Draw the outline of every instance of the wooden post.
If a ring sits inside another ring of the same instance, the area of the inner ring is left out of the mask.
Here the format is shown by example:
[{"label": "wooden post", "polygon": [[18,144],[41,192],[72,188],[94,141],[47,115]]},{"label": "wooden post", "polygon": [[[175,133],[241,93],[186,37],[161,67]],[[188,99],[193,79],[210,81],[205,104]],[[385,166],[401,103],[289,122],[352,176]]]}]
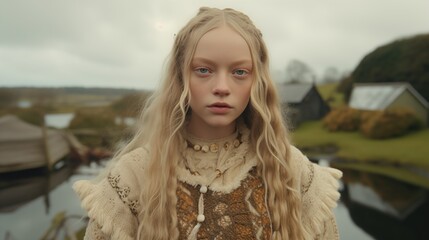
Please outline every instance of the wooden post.
[{"label": "wooden post", "polygon": [[46,159],[47,163],[46,167],[50,172],[53,168],[53,162],[52,158],[50,154],[49,148],[48,137],[47,129],[45,119],[45,115],[46,114],[42,113],[42,136],[45,159]]}]

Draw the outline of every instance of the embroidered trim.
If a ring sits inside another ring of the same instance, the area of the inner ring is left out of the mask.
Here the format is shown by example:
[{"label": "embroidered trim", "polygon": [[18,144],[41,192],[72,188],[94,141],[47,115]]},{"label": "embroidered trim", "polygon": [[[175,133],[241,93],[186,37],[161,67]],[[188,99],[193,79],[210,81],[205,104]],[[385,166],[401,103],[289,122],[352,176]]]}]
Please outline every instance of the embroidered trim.
[{"label": "embroidered trim", "polygon": [[105,240],[104,236],[101,230],[102,228],[99,224],[94,221],[93,221],[92,225],[93,224],[95,225],[93,229],[92,228],[92,233],[95,238],[95,240]]},{"label": "embroidered trim", "polygon": [[[265,190],[262,178],[257,176],[256,167],[247,173],[247,177],[243,180],[241,185],[230,193],[225,193],[214,191],[207,189],[204,198],[204,222],[198,220],[200,212],[200,203],[201,189],[181,181],[178,182],[177,194],[178,198],[177,207],[179,235],[179,239],[245,239],[270,239],[271,233],[271,223],[267,206],[265,204]],[[194,231],[196,225],[200,226]],[[189,192],[185,194],[184,190]]]},{"label": "embroidered trim", "polygon": [[338,228],[334,217],[331,217],[330,219],[330,223],[331,223],[334,229],[334,234],[336,238],[337,239],[341,238],[339,236]]},{"label": "embroidered trim", "polygon": [[[257,165],[257,158],[255,154],[249,147],[248,141],[250,132],[244,125],[239,125],[239,129],[235,134],[221,140],[216,140],[219,145],[229,141],[229,148],[225,148],[219,149],[219,153],[206,153],[196,152],[187,146],[183,147],[183,159],[179,160],[177,171],[177,178],[181,181],[185,182],[193,186],[202,185],[206,185],[210,190],[219,192],[228,193],[239,187],[242,180],[246,177],[249,170]],[[239,140],[236,148],[233,144],[234,140]],[[194,139],[194,144],[202,142]],[[209,142],[203,142],[205,144],[211,143]]]},{"label": "embroidered trim", "polygon": [[107,177],[110,184],[115,190],[124,204],[126,204],[134,215],[138,216],[139,201],[137,200],[132,200],[128,199],[129,193],[130,193],[130,189],[128,186],[122,187],[121,188],[118,184],[120,180],[120,175],[112,175],[109,173],[108,177]]},{"label": "embroidered trim", "polygon": [[309,180],[307,184],[303,185],[301,189],[301,193],[302,195],[308,192],[309,189],[313,181],[314,175],[314,167],[312,163],[310,162],[309,162],[306,164],[309,170],[310,170],[309,175]]}]

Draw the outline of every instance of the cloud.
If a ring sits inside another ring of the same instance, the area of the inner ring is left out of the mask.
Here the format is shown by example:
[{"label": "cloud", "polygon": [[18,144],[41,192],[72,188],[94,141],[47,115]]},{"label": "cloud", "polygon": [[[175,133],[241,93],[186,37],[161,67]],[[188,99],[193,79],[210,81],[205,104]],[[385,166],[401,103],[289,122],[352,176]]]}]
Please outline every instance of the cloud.
[{"label": "cloud", "polygon": [[200,6],[232,7],[247,13],[262,31],[270,53],[273,70],[281,80],[283,70],[291,59],[298,59],[306,63],[320,75],[327,67],[336,67],[341,71],[353,69],[363,56],[378,46],[398,38],[427,32],[429,2],[425,0],[396,1],[382,0],[343,1],[339,0],[311,1],[274,0],[262,1],[236,0],[201,1],[194,0],[176,1],[172,0],[150,1],[116,1],[110,0],[84,1],[13,0],[0,2],[0,85],[53,86],[85,86],[155,88],[160,80],[164,62],[171,48],[175,34],[197,11]]}]

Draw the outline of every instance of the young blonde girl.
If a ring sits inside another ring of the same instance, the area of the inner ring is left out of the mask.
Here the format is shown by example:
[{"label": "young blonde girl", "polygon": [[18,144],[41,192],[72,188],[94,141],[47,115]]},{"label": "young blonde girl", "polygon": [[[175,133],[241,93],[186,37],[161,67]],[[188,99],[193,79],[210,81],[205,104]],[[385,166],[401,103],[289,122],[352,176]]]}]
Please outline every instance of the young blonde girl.
[{"label": "young blonde girl", "polygon": [[[133,139],[115,156],[107,170],[94,181],[77,181],[74,186],[90,219],[85,239],[306,239],[339,239],[332,211],[339,197],[337,189],[341,171],[312,164],[302,153],[290,144],[287,131],[280,109],[275,87],[270,76],[267,50],[261,33],[247,16],[232,9],[201,8],[198,14],[187,23],[176,36],[163,84],[153,95],[143,111],[139,128]],[[210,98],[210,106],[201,103]]]}]

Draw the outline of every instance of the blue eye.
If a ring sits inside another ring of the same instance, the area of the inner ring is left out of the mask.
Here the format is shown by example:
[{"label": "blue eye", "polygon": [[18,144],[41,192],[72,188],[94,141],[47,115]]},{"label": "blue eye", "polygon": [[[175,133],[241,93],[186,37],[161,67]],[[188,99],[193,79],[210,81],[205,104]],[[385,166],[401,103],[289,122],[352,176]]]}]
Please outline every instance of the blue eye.
[{"label": "blue eye", "polygon": [[244,79],[249,75],[249,71],[248,71],[244,69],[238,69],[233,71],[233,75],[237,78],[242,79]]},{"label": "blue eye", "polygon": [[200,73],[204,74],[209,73],[209,70],[206,68],[199,68],[196,70]]},{"label": "blue eye", "polygon": [[235,71],[235,74],[242,76],[246,74],[247,72],[246,71],[242,69],[239,69]]},{"label": "blue eye", "polygon": [[197,67],[199,68],[195,68],[194,71],[196,74],[202,77],[208,77],[212,72],[209,68],[205,67]]}]

